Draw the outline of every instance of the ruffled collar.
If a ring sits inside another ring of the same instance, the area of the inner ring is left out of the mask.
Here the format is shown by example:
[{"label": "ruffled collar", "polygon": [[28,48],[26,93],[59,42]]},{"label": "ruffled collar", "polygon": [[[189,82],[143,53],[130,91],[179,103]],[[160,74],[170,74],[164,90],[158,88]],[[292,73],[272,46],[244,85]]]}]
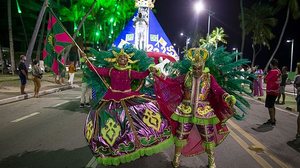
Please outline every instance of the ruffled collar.
[{"label": "ruffled collar", "polygon": [[118,66],[120,65],[114,64],[114,68],[118,70],[127,70],[131,69],[131,65],[130,65],[123,67]]}]

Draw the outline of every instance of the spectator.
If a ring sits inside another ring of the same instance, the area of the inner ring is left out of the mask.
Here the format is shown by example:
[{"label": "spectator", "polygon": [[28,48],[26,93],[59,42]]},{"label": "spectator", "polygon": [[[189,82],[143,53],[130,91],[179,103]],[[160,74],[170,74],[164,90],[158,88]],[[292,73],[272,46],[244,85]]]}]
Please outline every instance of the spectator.
[{"label": "spectator", "polygon": [[269,108],[268,109],[270,118],[264,125],[269,125],[274,126],[276,125],[275,112],[275,103],[276,99],[279,94],[279,88],[281,72],[280,71],[278,68],[278,61],[275,59],[273,59],[270,64],[271,69],[267,74],[265,78],[266,88],[266,94],[265,107]]},{"label": "spectator", "polygon": [[[283,66],[282,69],[281,81],[280,86],[280,92],[276,102],[276,104],[285,104],[285,91],[286,83],[288,76],[287,71],[287,67],[285,66]],[[282,94],[282,101],[281,103],[279,102],[281,97]]]},{"label": "spectator", "polygon": [[37,60],[34,60],[33,63],[33,67],[32,71],[34,86],[34,97],[37,98],[39,97],[39,91],[41,87],[41,83],[42,73],[43,75],[41,68],[40,68]]},{"label": "spectator", "polygon": [[254,73],[256,77],[256,79],[254,79],[253,86],[254,91],[253,92],[253,96],[263,96],[263,70],[258,68],[258,64],[255,68],[257,70],[253,70],[255,71]]},{"label": "spectator", "polygon": [[294,81],[294,86],[297,90],[297,95],[296,99],[297,105],[297,110],[299,113],[298,112],[297,125],[297,129],[296,140],[298,140],[299,145],[300,143],[300,62],[298,63],[297,64],[297,70],[296,72],[297,74]]},{"label": "spectator", "polygon": [[70,85],[73,85],[75,72],[76,69],[75,68],[74,62],[71,62],[70,66],[69,64],[69,81],[68,81]]},{"label": "spectator", "polygon": [[28,76],[28,71],[27,67],[25,63],[26,59],[26,56],[25,55],[21,55],[20,58],[20,62],[18,67],[20,80],[21,84],[20,88],[21,92],[21,94],[28,94],[25,91],[25,87],[27,82]]},{"label": "spectator", "polygon": [[[86,105],[89,109],[90,105],[91,91],[91,89],[88,85],[87,81],[89,77],[88,74],[85,73],[85,71],[83,71],[82,83],[81,88],[82,92],[81,93],[80,108],[82,108]],[[81,64],[81,68],[82,70],[84,66],[86,66],[85,64]],[[82,58],[81,61],[84,62],[85,60],[86,59]]]}]

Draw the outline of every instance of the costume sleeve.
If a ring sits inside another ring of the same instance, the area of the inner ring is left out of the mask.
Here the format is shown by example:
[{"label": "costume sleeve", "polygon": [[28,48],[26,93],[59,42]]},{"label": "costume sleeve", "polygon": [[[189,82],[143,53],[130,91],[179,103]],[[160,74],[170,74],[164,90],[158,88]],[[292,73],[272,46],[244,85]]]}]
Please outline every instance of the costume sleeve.
[{"label": "costume sleeve", "polygon": [[214,77],[211,75],[210,74],[211,84],[210,82],[211,86],[211,90],[214,94],[214,95],[218,96],[222,96],[225,92],[219,85],[216,81]]},{"label": "costume sleeve", "polygon": [[96,72],[100,75],[103,76],[109,76],[109,70],[111,69],[107,68],[103,68],[97,67],[92,64],[91,64],[88,60],[87,65],[91,71]]},{"label": "costume sleeve", "polygon": [[130,77],[133,79],[142,79],[146,78],[149,74],[150,73],[149,70],[143,71],[145,72],[140,72],[132,70],[130,72]]},{"label": "costume sleeve", "polygon": [[217,125],[217,126],[222,124],[234,114],[234,110],[230,109],[224,100],[223,95],[227,93],[221,88],[212,75],[210,75],[211,81],[211,91],[209,95],[208,94],[208,99],[212,108],[214,109],[216,115],[221,122]]}]

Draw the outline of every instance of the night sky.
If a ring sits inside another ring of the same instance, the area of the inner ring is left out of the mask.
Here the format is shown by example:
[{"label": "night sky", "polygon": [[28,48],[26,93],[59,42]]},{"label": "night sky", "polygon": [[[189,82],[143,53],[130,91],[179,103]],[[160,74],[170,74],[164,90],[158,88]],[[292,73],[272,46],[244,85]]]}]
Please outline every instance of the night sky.
[{"label": "night sky", "polygon": [[[198,0],[156,0],[154,11],[155,14],[162,27],[172,43],[176,43],[176,49],[179,45],[181,52],[185,44],[186,38],[180,36],[180,33],[183,32],[190,36],[196,32],[206,37],[207,28],[208,13],[204,11],[197,16],[194,11],[193,4]],[[238,18],[240,13],[240,0],[203,0],[208,8],[216,13],[211,18],[211,30],[216,27],[223,27],[228,37],[227,39],[228,43],[226,46],[228,51],[232,51],[232,48],[241,48],[241,32],[240,23]],[[289,70],[291,50],[291,43],[286,43],[286,39],[294,39],[294,53],[293,70],[295,70],[296,62],[300,62],[300,19],[295,21],[290,17],[284,37],[275,57],[279,60],[280,66],[288,66]],[[263,68],[266,64],[273,52],[275,48],[281,32],[286,14],[286,10],[283,10],[275,16],[279,20],[277,25],[273,31],[276,37],[270,43],[270,51],[266,48],[258,55],[255,64]],[[0,2],[1,15],[0,20],[1,31],[4,31],[0,35],[0,40],[2,45],[6,46],[8,36],[7,29],[7,19],[6,2],[2,0]],[[247,37],[245,43],[244,58],[252,59],[252,54],[251,41],[249,37]],[[255,0],[244,0],[245,6],[249,7]],[[276,0],[263,0],[263,1],[275,3]],[[14,46],[18,47],[18,40]],[[12,12],[16,14],[16,11]]]},{"label": "night sky", "polygon": [[[158,20],[171,41],[173,43],[179,44],[181,51],[185,44],[185,38],[180,36],[180,32],[190,35],[197,31],[204,35],[207,33],[207,28],[208,12],[201,12],[198,16],[194,13],[193,4],[198,0],[156,0],[155,7],[155,14]],[[215,15],[211,19],[211,30],[215,27],[223,27],[228,37],[227,39],[228,43],[226,46],[228,50],[232,50],[233,47],[241,49],[241,31],[239,19],[240,11],[240,0],[204,0],[205,4],[210,8],[210,10],[215,12]],[[295,70],[296,62],[300,62],[300,41],[300,19],[294,21],[291,16],[281,44],[275,56],[279,61],[280,67],[287,66],[289,70],[291,50],[291,43],[286,43],[286,39],[294,39],[294,49],[293,70]],[[281,32],[286,14],[286,10],[279,12],[276,16],[278,23],[273,32],[276,36],[270,43],[271,49],[269,51],[266,47],[257,57],[256,64],[263,68],[271,56],[275,48]],[[251,41],[249,37],[246,38],[245,45],[244,58],[252,59],[252,54]],[[249,1],[244,1],[245,5],[249,5]]]}]

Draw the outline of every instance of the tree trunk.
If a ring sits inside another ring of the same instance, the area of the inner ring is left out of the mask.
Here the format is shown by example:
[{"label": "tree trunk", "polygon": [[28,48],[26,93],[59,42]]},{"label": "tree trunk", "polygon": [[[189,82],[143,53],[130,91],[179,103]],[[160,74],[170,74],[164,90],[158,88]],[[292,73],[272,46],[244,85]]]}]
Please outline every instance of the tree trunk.
[{"label": "tree trunk", "polygon": [[31,58],[32,53],[36,39],[38,33],[43,17],[43,16],[48,5],[48,0],[45,0],[41,10],[37,19],[36,25],[35,26],[31,39],[28,49],[26,53],[27,61],[26,59],[26,63],[28,66],[31,62],[32,61]]},{"label": "tree trunk", "polygon": [[253,56],[251,66],[252,69],[255,65],[255,61],[257,56],[262,50],[262,48],[260,44],[259,48],[257,52],[254,45],[252,45],[253,51]]},{"label": "tree trunk", "polygon": [[[75,42],[75,40],[76,38],[78,33],[83,25],[83,23],[84,23],[86,19],[92,11],[97,1],[95,0],[89,10],[86,14],[82,19],[79,25],[78,26],[77,30],[75,31],[72,37]],[[68,56],[71,49],[72,48],[67,48],[66,52],[63,57],[64,60],[67,60],[67,56]],[[66,64],[66,61],[65,62]]]},{"label": "tree trunk", "polygon": [[253,55],[252,57],[251,70],[254,66],[256,57],[255,45],[253,44],[252,44]]},{"label": "tree trunk", "polygon": [[244,51],[243,53],[244,49],[245,39],[245,30],[244,15],[243,0],[240,0],[241,15],[242,27],[242,36],[241,51],[240,49],[241,54],[241,58],[243,58]]},{"label": "tree trunk", "polygon": [[275,49],[266,66],[264,70],[264,72],[266,72],[270,63],[274,57],[281,43],[282,39],[283,36],[288,22],[290,13],[290,9],[288,6],[285,22],[281,32],[280,37],[277,44]]},{"label": "tree trunk", "polygon": [[12,30],[12,23],[11,8],[11,0],[8,0],[7,3],[8,19],[8,23],[9,37],[10,53],[11,63],[11,67],[12,75],[14,75],[15,68],[15,64],[14,49],[13,37]]},{"label": "tree trunk", "polygon": [[20,18],[23,29],[25,38],[26,45],[26,49],[28,46],[28,38],[26,30],[23,19],[21,13],[19,13]]},{"label": "tree trunk", "polygon": [[41,48],[43,41],[44,37],[44,33],[46,22],[46,15],[48,14],[44,14],[42,25],[42,27],[39,40],[38,42],[38,46],[36,55],[36,59],[38,62],[41,58],[40,54],[41,52]]},{"label": "tree trunk", "polygon": [[2,75],[4,72],[4,63],[3,56],[2,47],[0,43],[0,59],[1,69]]}]

